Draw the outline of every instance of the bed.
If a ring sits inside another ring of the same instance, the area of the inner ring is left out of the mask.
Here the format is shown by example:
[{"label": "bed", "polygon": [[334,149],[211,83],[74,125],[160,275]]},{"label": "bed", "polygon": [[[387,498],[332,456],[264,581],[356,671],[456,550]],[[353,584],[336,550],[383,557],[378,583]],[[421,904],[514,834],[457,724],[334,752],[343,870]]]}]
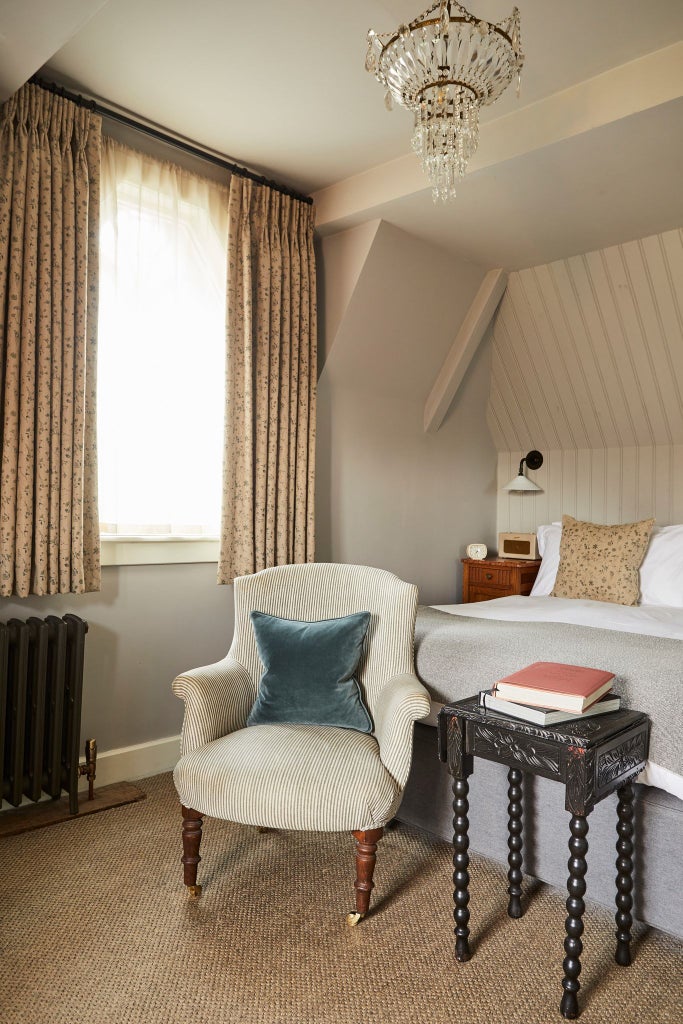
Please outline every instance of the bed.
[{"label": "bed", "polygon": [[[671,871],[680,860],[683,838],[683,606],[659,603],[625,606],[608,602],[552,597],[543,571],[552,560],[544,554],[538,585],[531,597],[508,597],[480,603],[419,608],[416,630],[416,671],[432,695],[432,716],[416,726],[414,766],[398,817],[450,840],[452,819],[450,777],[437,761],[435,715],[442,705],[487,688],[501,675],[537,660],[563,661],[608,669],[616,674],[614,689],[622,694],[623,705],[646,711],[652,720],[650,760],[636,787],[636,918],[683,938],[683,895],[680,887],[671,885]],[[564,811],[562,788],[545,779],[525,777],[525,872],[560,888],[566,885],[568,817]],[[503,766],[478,761],[470,783],[471,849],[507,863],[507,778]],[[588,896],[612,908],[614,898],[616,823],[615,796],[602,803],[590,814]],[[683,571],[669,565],[679,588],[683,588]],[[641,594],[651,594],[646,570],[641,579]],[[670,588],[659,592],[670,601]],[[678,529],[677,541],[683,541],[683,527]],[[547,554],[555,556],[560,540]],[[565,819],[566,830],[557,827]]]}]

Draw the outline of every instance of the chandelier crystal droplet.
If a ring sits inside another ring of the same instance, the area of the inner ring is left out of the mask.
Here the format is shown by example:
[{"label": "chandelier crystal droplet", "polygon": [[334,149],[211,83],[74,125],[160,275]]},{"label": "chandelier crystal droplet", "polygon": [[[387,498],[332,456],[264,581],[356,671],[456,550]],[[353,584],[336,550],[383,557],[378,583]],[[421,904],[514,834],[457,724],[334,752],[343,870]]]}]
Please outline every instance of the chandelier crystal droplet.
[{"label": "chandelier crystal droplet", "polygon": [[390,99],[412,111],[414,116],[413,149],[420,157],[423,169],[432,186],[434,201],[455,198],[457,182],[464,174],[478,144],[480,107],[493,104],[516,76],[517,82],[525,59],[521,49],[519,11],[515,6],[510,16],[499,24],[488,23],[474,16],[455,0],[440,0],[408,24],[402,24],[394,33],[380,34],[371,29],[368,33],[368,48],[365,66],[385,88],[387,95],[386,107],[391,110]]}]

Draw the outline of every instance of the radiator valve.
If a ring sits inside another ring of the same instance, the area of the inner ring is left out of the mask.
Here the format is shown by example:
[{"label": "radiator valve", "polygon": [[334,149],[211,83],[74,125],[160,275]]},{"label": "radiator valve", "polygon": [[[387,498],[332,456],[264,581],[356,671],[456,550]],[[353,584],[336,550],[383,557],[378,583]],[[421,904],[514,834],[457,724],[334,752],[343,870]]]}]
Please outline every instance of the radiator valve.
[{"label": "radiator valve", "polygon": [[86,776],[88,780],[88,800],[94,799],[94,782],[96,777],[97,739],[88,739],[85,745],[85,751],[86,763],[79,765],[78,772],[79,776]]}]

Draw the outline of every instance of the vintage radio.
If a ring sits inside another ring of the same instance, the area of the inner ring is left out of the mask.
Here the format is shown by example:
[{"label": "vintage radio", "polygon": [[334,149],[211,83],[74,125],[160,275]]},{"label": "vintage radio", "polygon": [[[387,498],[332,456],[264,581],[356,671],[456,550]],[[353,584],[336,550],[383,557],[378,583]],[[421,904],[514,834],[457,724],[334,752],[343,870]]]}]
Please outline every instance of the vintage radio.
[{"label": "vintage radio", "polygon": [[537,537],[535,533],[499,533],[498,554],[499,558],[508,558],[534,560],[539,558],[538,551]]}]

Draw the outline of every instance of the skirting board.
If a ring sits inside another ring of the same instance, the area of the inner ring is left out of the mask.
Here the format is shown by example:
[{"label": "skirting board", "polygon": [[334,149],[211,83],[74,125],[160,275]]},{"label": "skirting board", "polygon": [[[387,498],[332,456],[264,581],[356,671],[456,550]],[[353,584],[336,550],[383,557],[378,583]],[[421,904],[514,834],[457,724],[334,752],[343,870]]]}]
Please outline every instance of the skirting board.
[{"label": "skirting board", "polygon": [[[171,770],[179,759],[180,735],[164,738],[126,747],[102,751],[98,751],[97,755],[95,788],[123,781],[132,781]],[[78,790],[87,789],[87,779],[82,778]]]},{"label": "skirting board", "polygon": [[145,799],[145,793],[138,787],[129,782],[122,782],[97,788],[91,801],[83,795],[79,795],[79,807],[78,814],[71,814],[69,797],[65,796],[55,800],[39,801],[5,811],[0,815],[0,837],[4,838],[68,821]]}]

